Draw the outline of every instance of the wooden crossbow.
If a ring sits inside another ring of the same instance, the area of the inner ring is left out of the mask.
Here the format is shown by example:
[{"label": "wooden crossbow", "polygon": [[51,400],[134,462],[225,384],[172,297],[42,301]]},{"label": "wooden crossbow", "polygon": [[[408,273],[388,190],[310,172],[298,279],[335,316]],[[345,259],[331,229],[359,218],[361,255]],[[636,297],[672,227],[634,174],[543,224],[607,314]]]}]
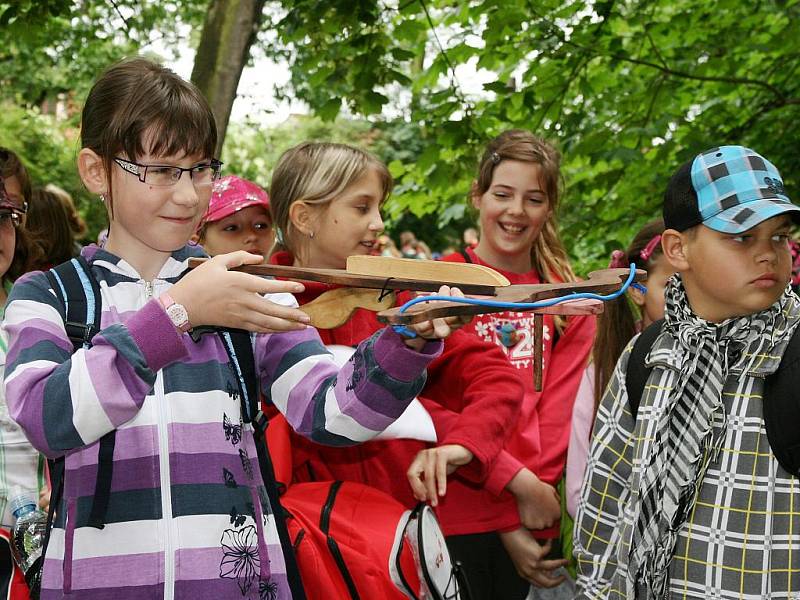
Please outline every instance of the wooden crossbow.
[{"label": "wooden crossbow", "polygon": [[[473,315],[505,311],[514,309],[438,301],[418,304],[402,313],[395,305],[394,289],[435,293],[443,284],[459,288],[465,295],[481,297],[506,303],[528,303],[584,292],[607,295],[619,290],[631,272],[626,268],[595,270],[584,281],[549,284],[512,285],[502,274],[481,265],[371,256],[350,256],[345,270],[308,268],[265,264],[240,266],[232,270],[258,275],[301,281],[312,281],[340,285],[299,308],[310,316],[315,327],[329,329],[342,325],[358,307],[378,312],[377,317],[381,322],[393,325],[410,324],[441,317]],[[572,315],[599,314],[604,308],[601,300],[571,300],[550,307],[518,310],[534,314],[533,346],[534,350],[534,379],[536,391],[541,390],[543,314]],[[194,258],[189,261],[189,268],[195,268],[208,259]],[[637,270],[633,281],[646,280],[646,271]]]}]

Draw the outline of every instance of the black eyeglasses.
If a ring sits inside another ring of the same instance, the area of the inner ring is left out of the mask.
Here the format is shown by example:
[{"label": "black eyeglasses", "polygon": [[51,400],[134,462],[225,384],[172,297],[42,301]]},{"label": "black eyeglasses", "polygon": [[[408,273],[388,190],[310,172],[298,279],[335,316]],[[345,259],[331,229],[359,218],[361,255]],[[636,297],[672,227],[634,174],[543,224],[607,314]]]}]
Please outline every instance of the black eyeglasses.
[{"label": "black eyeglasses", "polygon": [[187,168],[165,165],[149,165],[141,164],[117,157],[113,161],[125,171],[138,177],[139,181],[155,187],[168,187],[177,184],[184,172],[188,172],[195,187],[203,187],[210,186],[215,180],[219,178],[222,164],[219,160],[213,159],[209,162]]},{"label": "black eyeglasses", "polygon": [[21,215],[19,212],[12,210],[0,209],[0,229],[6,230],[15,229],[19,227],[21,223]]}]

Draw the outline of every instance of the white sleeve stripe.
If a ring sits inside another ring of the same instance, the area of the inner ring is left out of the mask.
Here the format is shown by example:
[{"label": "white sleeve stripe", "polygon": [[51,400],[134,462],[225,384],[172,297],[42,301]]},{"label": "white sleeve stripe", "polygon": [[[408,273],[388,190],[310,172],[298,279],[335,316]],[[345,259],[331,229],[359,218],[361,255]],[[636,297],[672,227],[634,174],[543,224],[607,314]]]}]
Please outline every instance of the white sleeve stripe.
[{"label": "white sleeve stripe", "polygon": [[379,432],[366,428],[360,424],[351,417],[342,412],[335,396],[335,390],[332,386],[327,392],[325,402],[325,426],[327,431],[334,434],[345,437],[354,441],[365,441],[374,437]]},{"label": "white sleeve stripe", "polygon": [[114,425],[107,416],[89,376],[88,366],[86,365],[84,352],[77,352],[72,355],[72,363],[69,375],[69,387],[73,410],[73,424],[80,437],[85,440],[97,439],[100,434],[114,429]]}]

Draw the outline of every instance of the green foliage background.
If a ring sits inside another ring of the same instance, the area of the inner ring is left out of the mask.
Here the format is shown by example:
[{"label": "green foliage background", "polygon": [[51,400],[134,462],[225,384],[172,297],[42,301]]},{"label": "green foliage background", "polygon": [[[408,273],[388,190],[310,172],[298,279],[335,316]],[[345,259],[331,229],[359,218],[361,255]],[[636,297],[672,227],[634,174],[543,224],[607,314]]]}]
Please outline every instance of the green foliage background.
[{"label": "green foliage background", "polygon": [[[717,144],[740,143],[754,148],[778,164],[791,195],[798,199],[800,83],[796,75],[800,60],[800,0],[764,0],[755,4],[728,0],[459,0],[273,0],[267,4],[258,54],[286,61],[291,69],[291,83],[276,90],[276,96],[304,100],[315,116],[271,129],[233,123],[222,154],[227,168],[268,185],[270,170],[280,152],[303,139],[337,139],[366,146],[383,158],[398,181],[387,211],[387,220],[395,230],[409,225],[435,245],[443,245],[470,222],[465,199],[482,145],[509,126],[529,129],[554,141],[562,151],[566,194],[559,218],[565,240],[581,272],[604,265],[611,250],[626,244],[641,223],[658,214],[661,195],[670,172],[694,154]],[[97,70],[125,53],[150,51],[155,36],[174,44],[194,41],[209,2],[119,0],[113,4],[92,0],[0,1],[0,100],[13,107],[0,114],[0,141],[22,146],[29,163],[73,186],[68,164],[74,149],[74,123],[48,125],[34,113],[42,98],[66,92],[79,104]],[[467,94],[455,73],[461,64],[494,73],[480,94]],[[90,216],[97,206],[87,202],[82,207]]]}]

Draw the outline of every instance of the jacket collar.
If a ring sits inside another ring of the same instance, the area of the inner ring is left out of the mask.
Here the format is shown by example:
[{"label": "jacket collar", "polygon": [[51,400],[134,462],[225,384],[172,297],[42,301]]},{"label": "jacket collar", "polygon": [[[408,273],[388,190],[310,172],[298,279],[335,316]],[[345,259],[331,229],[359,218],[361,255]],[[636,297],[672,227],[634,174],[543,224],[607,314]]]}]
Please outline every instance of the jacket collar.
[{"label": "jacket collar", "polygon": [[[142,279],[139,273],[128,262],[96,244],[89,244],[81,250],[81,254],[89,264],[103,268],[113,273],[135,279]],[[161,268],[156,278],[164,280],[177,278],[187,270],[189,257],[208,257],[201,246],[188,244],[183,247],[172,252],[170,256]]]}]

